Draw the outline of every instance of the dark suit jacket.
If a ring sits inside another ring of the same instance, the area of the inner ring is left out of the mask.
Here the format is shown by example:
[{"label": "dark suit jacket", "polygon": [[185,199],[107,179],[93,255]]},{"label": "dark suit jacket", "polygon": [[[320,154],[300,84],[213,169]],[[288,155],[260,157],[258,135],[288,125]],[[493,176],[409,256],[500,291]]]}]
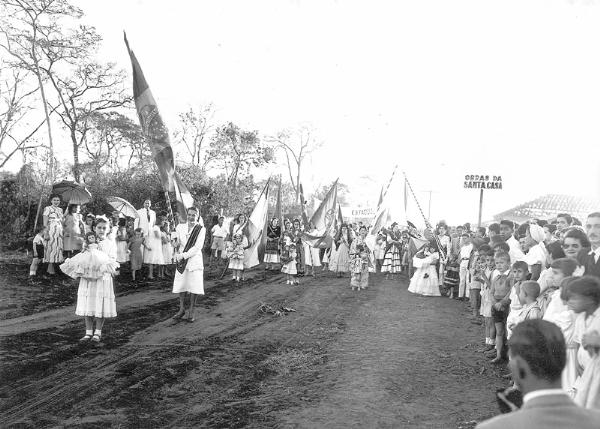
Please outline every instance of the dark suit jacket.
[{"label": "dark suit jacket", "polygon": [[577,259],[580,265],[584,266],[585,270],[585,275],[592,275],[600,278],[600,257],[596,263],[593,252],[590,256],[591,249],[587,248],[583,248],[580,252]]},{"label": "dark suit jacket", "polygon": [[596,429],[600,428],[600,410],[590,410],[579,407],[565,394],[552,395],[542,396],[534,398],[525,403],[522,408],[514,412],[498,416],[477,425],[476,429],[568,429],[572,428],[589,429]]}]

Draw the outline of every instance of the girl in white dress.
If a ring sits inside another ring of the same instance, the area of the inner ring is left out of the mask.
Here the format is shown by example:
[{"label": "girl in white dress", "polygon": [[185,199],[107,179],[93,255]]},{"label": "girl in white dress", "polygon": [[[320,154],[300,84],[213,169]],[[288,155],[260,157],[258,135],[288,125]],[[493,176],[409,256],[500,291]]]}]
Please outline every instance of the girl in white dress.
[{"label": "girl in white dress", "polygon": [[116,234],[117,252],[117,262],[121,264],[128,262],[130,259],[128,249],[128,234],[126,228],[126,223],[125,219],[120,219],[118,229]]},{"label": "girl in white dress", "polygon": [[98,271],[106,271],[100,278],[92,278],[80,277],[75,314],[85,317],[85,336],[79,340],[85,342],[90,341],[97,342],[101,341],[102,329],[105,319],[117,316],[112,273],[111,275],[109,265],[116,263],[116,247],[113,241],[106,239],[106,233],[108,229],[108,220],[100,216],[97,220],[95,227],[96,236],[98,241],[98,250],[108,257],[107,267]]},{"label": "girl in white dress", "polygon": [[417,253],[413,259],[413,265],[416,269],[409,286],[408,291],[412,293],[428,296],[441,296],[439,289],[438,279],[436,266],[439,256],[435,244],[430,244],[425,246],[422,250]]},{"label": "girl in white dress", "polygon": [[173,262],[173,248],[171,240],[170,225],[168,221],[164,221],[160,227],[161,237],[161,245],[163,257],[163,264],[159,265],[159,272],[158,276],[161,280],[165,278],[165,273],[167,269]]},{"label": "girl in white dress", "polygon": [[154,280],[154,265],[163,265],[163,258],[161,234],[160,228],[156,225],[151,228],[147,237],[146,238],[146,248],[143,255],[143,262],[148,265],[149,269],[148,274],[148,280]]},{"label": "girl in white dress", "polygon": [[235,233],[233,236],[233,240],[228,246],[227,250],[227,254],[229,259],[229,263],[228,268],[232,270],[232,280],[239,282],[242,277],[244,268],[244,252],[243,237],[241,233]]},{"label": "girl in white dress", "polygon": [[298,278],[296,277],[297,273],[297,256],[296,247],[292,239],[289,235],[285,235],[283,251],[281,256],[282,268],[282,272],[286,274],[286,284],[292,285],[295,284],[299,284]]}]

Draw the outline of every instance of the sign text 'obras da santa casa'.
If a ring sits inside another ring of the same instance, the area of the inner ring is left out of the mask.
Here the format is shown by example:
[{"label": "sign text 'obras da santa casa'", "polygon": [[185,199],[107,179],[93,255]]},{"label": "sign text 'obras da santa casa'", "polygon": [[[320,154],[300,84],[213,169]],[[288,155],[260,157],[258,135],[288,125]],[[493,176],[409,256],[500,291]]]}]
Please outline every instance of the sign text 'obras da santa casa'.
[{"label": "sign text 'obras da santa casa'", "polygon": [[502,176],[478,175],[465,175],[464,188],[473,189],[502,189]]}]

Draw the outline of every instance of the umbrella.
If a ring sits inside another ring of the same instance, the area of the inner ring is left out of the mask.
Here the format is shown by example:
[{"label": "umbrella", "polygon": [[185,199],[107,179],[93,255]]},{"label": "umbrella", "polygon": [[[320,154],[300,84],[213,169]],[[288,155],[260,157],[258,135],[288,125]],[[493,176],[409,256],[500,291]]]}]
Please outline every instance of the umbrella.
[{"label": "umbrella", "polygon": [[139,217],[137,211],[131,203],[122,198],[113,196],[109,196],[106,200],[114,209],[120,212],[124,215],[128,217],[137,218]]},{"label": "umbrella", "polygon": [[53,185],[52,190],[53,193],[61,197],[62,200],[67,202],[70,204],[77,204],[79,205],[88,203],[92,200],[92,196],[90,192],[82,185],[76,182],[64,180]]}]

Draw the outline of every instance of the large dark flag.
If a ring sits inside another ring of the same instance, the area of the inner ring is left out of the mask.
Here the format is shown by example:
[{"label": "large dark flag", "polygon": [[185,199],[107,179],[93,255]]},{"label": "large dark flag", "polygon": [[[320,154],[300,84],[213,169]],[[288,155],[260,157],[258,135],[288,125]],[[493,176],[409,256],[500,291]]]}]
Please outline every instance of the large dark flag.
[{"label": "large dark flag", "polygon": [[134,98],[139,120],[143,134],[149,146],[158,169],[161,184],[165,192],[175,192],[178,210],[181,218],[185,221],[186,215],[186,209],[193,206],[194,202],[190,192],[175,171],[174,154],[170,142],[169,134],[160,114],[157,105],[137,59],[130,47],[125,32],[124,39],[132,64]]},{"label": "large dark flag", "polygon": [[136,56],[130,48],[126,35],[124,33],[124,38],[131,60],[133,72],[133,86],[134,98],[140,124],[142,128],[143,134],[150,148],[159,171],[161,183],[165,191],[175,191],[174,184],[174,175],[175,171],[174,156],[169,137],[168,131],[163,121],[154,98]]},{"label": "large dark flag", "polygon": [[317,209],[311,218],[310,223],[314,225],[314,229],[311,234],[305,233],[302,238],[314,247],[326,247],[332,235],[337,213],[338,206],[337,197],[337,185],[338,179],[334,183]]}]

